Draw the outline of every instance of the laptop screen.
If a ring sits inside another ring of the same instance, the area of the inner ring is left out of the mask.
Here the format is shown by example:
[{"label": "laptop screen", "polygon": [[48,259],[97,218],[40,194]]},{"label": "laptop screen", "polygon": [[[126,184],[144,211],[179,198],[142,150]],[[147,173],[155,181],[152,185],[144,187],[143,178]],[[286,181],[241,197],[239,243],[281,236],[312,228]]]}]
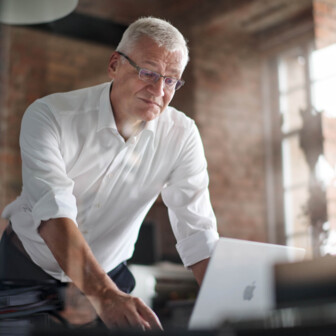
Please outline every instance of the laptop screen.
[{"label": "laptop screen", "polygon": [[219,327],[225,320],[242,320],[248,318],[255,318],[265,316],[269,311],[275,307],[273,267],[275,263],[302,260],[304,253],[303,249],[236,239],[224,238],[220,238],[212,255],[190,319],[189,326],[190,329],[213,329]]}]

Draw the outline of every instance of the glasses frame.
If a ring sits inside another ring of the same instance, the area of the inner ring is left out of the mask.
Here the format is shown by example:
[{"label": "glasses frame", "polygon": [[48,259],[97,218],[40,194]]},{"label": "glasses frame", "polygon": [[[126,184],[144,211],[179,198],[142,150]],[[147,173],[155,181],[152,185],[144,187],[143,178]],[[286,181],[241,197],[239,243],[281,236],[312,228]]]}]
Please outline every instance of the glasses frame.
[{"label": "glasses frame", "polygon": [[[157,83],[160,78],[164,78],[164,86],[169,89],[173,89],[176,91],[181,88],[184,84],[186,82],[182,79],[178,79],[173,77],[168,76],[164,76],[154,71],[150,70],[146,68],[142,68],[139,66],[131,59],[125,54],[119,51],[117,51],[118,54],[122,56],[128,61],[130,65],[134,67],[137,71],[140,79],[146,82],[154,84]],[[155,75],[156,75],[156,79],[148,80],[141,78],[140,74],[142,70],[144,70]],[[166,83],[166,79],[168,79],[172,81],[172,85],[170,86]]]}]

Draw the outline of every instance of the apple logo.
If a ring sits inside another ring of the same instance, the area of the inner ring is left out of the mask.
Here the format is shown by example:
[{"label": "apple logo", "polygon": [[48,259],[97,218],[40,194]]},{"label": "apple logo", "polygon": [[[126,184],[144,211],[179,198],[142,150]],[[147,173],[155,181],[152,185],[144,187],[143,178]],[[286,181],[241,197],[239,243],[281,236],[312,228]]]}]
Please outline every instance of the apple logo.
[{"label": "apple logo", "polygon": [[247,301],[249,301],[253,298],[255,287],[256,289],[255,281],[251,284],[246,286],[246,287],[243,293],[243,299]]}]

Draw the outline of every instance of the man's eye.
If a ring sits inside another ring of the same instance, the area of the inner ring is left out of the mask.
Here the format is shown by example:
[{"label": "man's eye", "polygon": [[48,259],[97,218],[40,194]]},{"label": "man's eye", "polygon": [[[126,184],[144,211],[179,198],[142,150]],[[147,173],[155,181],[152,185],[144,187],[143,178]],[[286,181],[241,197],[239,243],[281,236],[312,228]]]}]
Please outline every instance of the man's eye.
[{"label": "man's eye", "polygon": [[149,79],[153,79],[153,80],[157,78],[157,74],[151,71],[146,70],[142,69],[140,75],[144,78]]},{"label": "man's eye", "polygon": [[176,80],[174,78],[166,77],[165,80],[166,85],[170,86],[175,84]]}]

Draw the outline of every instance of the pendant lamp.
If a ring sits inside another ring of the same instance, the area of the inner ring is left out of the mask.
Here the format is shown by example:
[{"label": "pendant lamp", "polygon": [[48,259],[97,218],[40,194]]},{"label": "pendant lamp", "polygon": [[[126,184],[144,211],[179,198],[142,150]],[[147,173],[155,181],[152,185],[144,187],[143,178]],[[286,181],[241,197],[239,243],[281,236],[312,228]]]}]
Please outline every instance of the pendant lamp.
[{"label": "pendant lamp", "polygon": [[0,23],[15,25],[22,25],[41,24],[50,22],[61,18],[71,13],[76,7],[78,3],[78,0],[0,0]]}]

